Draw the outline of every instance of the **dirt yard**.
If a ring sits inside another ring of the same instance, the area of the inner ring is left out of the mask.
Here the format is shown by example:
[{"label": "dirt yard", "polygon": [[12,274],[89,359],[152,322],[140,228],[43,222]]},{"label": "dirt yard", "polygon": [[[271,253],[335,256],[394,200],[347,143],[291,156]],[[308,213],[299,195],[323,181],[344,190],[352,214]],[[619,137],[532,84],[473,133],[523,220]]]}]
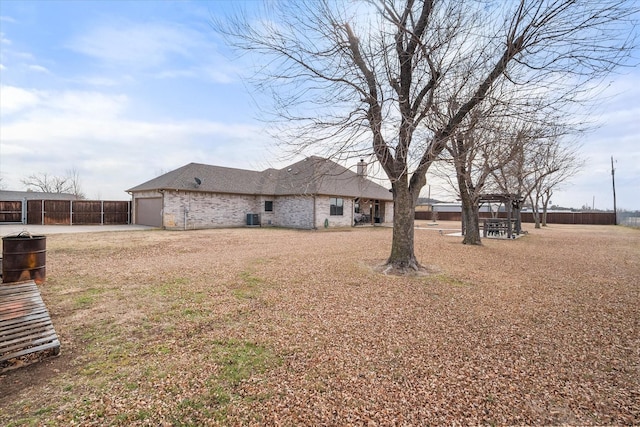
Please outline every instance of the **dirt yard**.
[{"label": "dirt yard", "polygon": [[622,227],[553,225],[540,231],[526,225],[529,235],[513,241],[485,240],[482,247],[462,246],[460,237],[443,236],[438,229],[459,228],[455,223],[416,229],[416,252],[420,261],[437,273],[424,277],[406,278],[382,275],[374,270],[389,254],[392,229],[383,228],[307,231],[272,229],[243,229],[176,232],[146,231],[50,235],[47,239],[47,282],[40,288],[63,346],[59,357],[0,374],[0,425],[121,425],[175,426],[232,425],[513,425],[640,425],[640,231]]}]

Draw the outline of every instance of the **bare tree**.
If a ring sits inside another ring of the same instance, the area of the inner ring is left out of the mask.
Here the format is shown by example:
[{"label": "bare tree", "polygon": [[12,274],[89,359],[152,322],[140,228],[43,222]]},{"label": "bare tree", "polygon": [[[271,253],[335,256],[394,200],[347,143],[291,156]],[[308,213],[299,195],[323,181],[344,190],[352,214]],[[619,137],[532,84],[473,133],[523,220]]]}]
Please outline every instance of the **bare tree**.
[{"label": "bare tree", "polygon": [[27,187],[27,191],[38,191],[52,193],[70,193],[71,188],[68,182],[67,178],[55,176],[52,176],[45,172],[46,173],[33,174],[20,180]]},{"label": "bare tree", "polygon": [[569,141],[564,141],[559,127],[546,127],[544,128],[530,128],[521,133],[514,147],[515,153],[509,162],[492,172],[492,182],[500,192],[517,194],[530,202],[536,227],[540,229],[541,219],[539,208],[541,203],[545,213],[553,190],[575,174],[582,167],[583,161],[578,154],[578,146]]},{"label": "bare tree", "polygon": [[548,205],[554,190],[573,176],[582,168],[584,161],[580,158],[575,146],[566,145],[554,140],[550,144],[546,145],[540,153],[532,158],[531,188],[528,194],[532,209],[536,229],[547,225],[546,221]]},{"label": "bare tree", "polygon": [[20,180],[27,187],[27,191],[38,191],[50,193],[67,193],[75,195],[77,198],[81,199],[85,198],[84,194],[82,193],[79,173],[76,168],[67,171],[67,176],[61,176],[49,175],[47,172],[29,175],[29,176]]},{"label": "bare tree", "polygon": [[491,187],[492,174],[512,161],[517,151],[517,141],[519,137],[519,131],[515,122],[506,118],[499,120],[483,117],[482,126],[475,124],[467,130],[458,129],[447,148],[450,158],[450,162],[454,166],[457,192],[461,201],[461,210],[464,235],[462,244],[481,245],[479,216],[480,198]]},{"label": "bare tree", "polygon": [[[507,88],[545,91],[559,98],[576,97],[586,93],[590,83],[607,74],[627,56],[629,47],[629,21],[634,7],[624,0],[585,1],[569,0],[526,0],[490,3],[460,0],[372,0],[360,2],[302,1],[294,2],[268,2],[264,17],[252,17],[242,13],[228,20],[214,22],[215,28],[240,50],[260,54],[260,63],[254,81],[256,88],[270,95],[273,103],[264,109],[271,114],[280,138],[291,143],[295,153],[315,149],[342,158],[372,153],[391,182],[394,200],[394,225],[391,252],[387,263],[401,272],[420,268],[414,250],[414,210],[419,195],[426,182],[426,173],[441,154],[464,120],[490,96],[498,99]],[[436,126],[433,107],[452,98],[452,93],[460,102],[447,121]]]},{"label": "bare tree", "polygon": [[67,177],[70,184],[71,194],[73,194],[80,199],[84,199],[85,195],[82,189],[79,171],[74,167],[66,171]]}]

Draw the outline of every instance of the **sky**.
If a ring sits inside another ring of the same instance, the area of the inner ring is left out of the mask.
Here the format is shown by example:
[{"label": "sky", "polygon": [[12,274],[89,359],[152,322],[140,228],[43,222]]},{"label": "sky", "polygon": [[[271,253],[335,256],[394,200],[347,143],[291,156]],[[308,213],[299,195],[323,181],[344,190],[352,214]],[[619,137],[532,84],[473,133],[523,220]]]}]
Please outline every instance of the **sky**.
[{"label": "sky", "polygon": [[[243,78],[245,68],[211,27],[211,16],[225,15],[234,6],[231,1],[52,1],[0,0],[0,189],[26,191],[21,181],[31,175],[65,176],[74,170],[88,199],[129,200],[126,190],[164,173],[191,162],[255,170],[284,166],[295,161],[285,158],[265,131],[265,124],[258,119],[257,101]],[[600,209],[612,209],[611,156],[614,160],[617,208],[640,210],[640,67],[623,69],[608,79],[603,98],[593,116],[598,129],[580,138],[581,152],[586,161],[584,169],[553,195],[552,204],[577,208],[587,205]],[[456,198],[434,179],[429,192],[432,197],[448,201]]]}]

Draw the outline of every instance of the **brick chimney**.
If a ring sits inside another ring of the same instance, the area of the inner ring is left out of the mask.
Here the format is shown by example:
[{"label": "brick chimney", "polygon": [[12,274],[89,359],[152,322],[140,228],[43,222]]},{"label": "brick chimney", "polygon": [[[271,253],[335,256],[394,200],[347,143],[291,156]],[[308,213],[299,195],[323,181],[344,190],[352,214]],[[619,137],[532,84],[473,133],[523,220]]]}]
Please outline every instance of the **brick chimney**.
[{"label": "brick chimney", "polygon": [[362,158],[359,163],[357,165],[357,175],[359,176],[366,177],[367,175],[367,164]]}]

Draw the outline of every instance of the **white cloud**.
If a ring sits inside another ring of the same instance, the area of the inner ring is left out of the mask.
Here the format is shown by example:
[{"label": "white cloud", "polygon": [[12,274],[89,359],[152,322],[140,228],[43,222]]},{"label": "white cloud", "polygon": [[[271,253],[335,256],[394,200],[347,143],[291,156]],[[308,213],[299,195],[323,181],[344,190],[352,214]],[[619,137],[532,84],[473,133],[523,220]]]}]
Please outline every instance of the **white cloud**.
[{"label": "white cloud", "polygon": [[74,81],[83,84],[91,86],[106,87],[114,87],[120,85],[123,81],[132,80],[125,76],[123,78],[119,78],[100,76],[89,76],[87,77],[82,77],[74,79]]},{"label": "white cloud", "polygon": [[[20,115],[3,117],[0,135],[0,168],[4,182],[9,189],[23,189],[19,181],[29,173],[44,172],[60,176],[73,167],[79,171],[83,187],[89,197],[102,197],[108,199],[125,199],[125,190],[154,177],[158,171],[168,171],[193,161],[234,167],[249,168],[265,163],[266,149],[270,142],[260,128],[256,126],[200,120],[168,121],[141,121],[128,118],[129,100],[127,96],[85,91],[58,91],[40,92],[18,88],[11,88],[14,111],[22,111]],[[18,100],[23,100],[20,106]]]},{"label": "white cloud", "polygon": [[2,116],[22,112],[31,118],[41,115],[45,112],[60,112],[72,114],[76,117],[85,116],[92,118],[103,117],[114,117],[121,113],[126,106],[127,97],[123,95],[106,95],[98,92],[78,91],[43,91],[31,89],[27,89],[11,86],[2,86],[2,95],[0,102]]},{"label": "white cloud", "polygon": [[239,74],[239,70],[229,69],[221,69],[221,67],[211,66],[209,67],[205,67],[202,71],[202,75],[207,76],[209,80],[219,83],[230,83],[237,80],[235,76]]},{"label": "white cloud", "polygon": [[209,66],[177,69],[166,69],[154,75],[158,78],[168,79],[179,78],[199,78],[211,82],[224,84],[231,83],[237,80],[235,76],[239,72],[231,67],[208,65]]},{"label": "white cloud", "polygon": [[189,56],[189,50],[200,37],[198,33],[173,26],[154,23],[122,23],[115,26],[102,25],[91,30],[87,33],[72,40],[67,46],[73,50],[98,59],[107,64],[117,67],[125,65],[142,68],[156,67],[166,62],[171,55]]},{"label": "white cloud", "polygon": [[17,112],[34,106],[40,103],[40,94],[36,91],[31,91],[16,87],[2,85],[0,88],[2,95],[0,98],[0,112],[3,114],[12,114]]},{"label": "white cloud", "polygon": [[126,95],[108,95],[97,92],[69,91],[58,93],[52,93],[49,99],[52,109],[58,109],[76,116],[85,116],[92,119],[105,119],[118,116],[126,108],[128,99]]},{"label": "white cloud", "polygon": [[106,68],[126,72],[134,75],[143,72],[160,79],[175,79],[179,78],[198,79],[216,83],[229,83],[234,81],[239,69],[217,52],[215,43],[207,38],[204,33],[175,24],[163,23],[122,23],[108,23],[102,24],[79,36],[75,37],[65,45],[72,50],[96,59]]},{"label": "white cloud", "polygon": [[50,74],[50,72],[48,69],[42,66],[38,65],[29,65],[28,68],[33,71]]}]

